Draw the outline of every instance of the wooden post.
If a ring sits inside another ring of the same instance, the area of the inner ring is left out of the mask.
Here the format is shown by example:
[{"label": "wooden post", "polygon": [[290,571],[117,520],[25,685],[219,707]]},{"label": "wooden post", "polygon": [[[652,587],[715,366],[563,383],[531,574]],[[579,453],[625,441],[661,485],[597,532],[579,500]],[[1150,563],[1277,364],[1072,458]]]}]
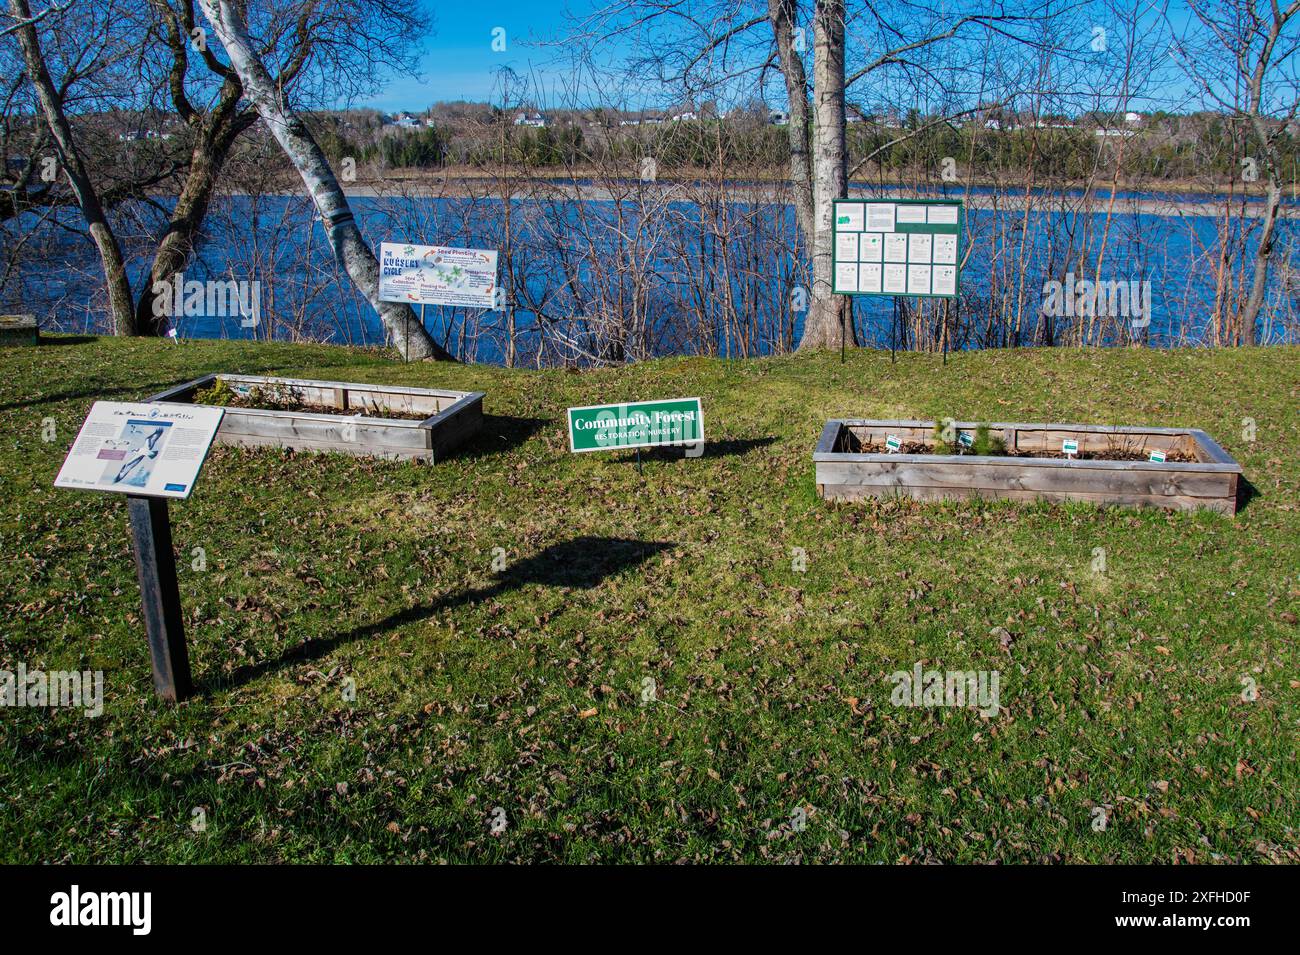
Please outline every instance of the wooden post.
[{"label": "wooden post", "polygon": [[167,500],[163,498],[128,495],[128,510],[143,611],[152,660],[153,679],[157,695],[166,702],[179,702],[190,696],[193,690],[183,625]]},{"label": "wooden post", "polygon": [[891,364],[896,363],[896,342],[898,322],[898,317],[897,296],[891,298],[892,307],[891,312]]}]

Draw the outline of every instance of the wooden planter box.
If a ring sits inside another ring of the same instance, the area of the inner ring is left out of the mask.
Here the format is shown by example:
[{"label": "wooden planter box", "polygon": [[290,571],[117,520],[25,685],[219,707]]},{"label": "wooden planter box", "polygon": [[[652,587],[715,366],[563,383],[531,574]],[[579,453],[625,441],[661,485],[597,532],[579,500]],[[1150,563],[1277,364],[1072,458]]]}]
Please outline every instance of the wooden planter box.
[{"label": "wooden planter box", "polygon": [[[933,447],[935,422],[844,419],[828,421],[813,455],[818,495],[827,499],[904,496],[926,501],[978,498],[1061,501],[1078,500],[1125,506],[1191,510],[1203,508],[1230,515],[1236,513],[1240,465],[1203,430],[1056,424],[991,423],[991,433],[1002,438],[1008,451],[1061,451],[1063,439],[1076,438],[1080,452],[1102,452],[1118,448],[1146,453],[1152,450],[1176,451],[1195,458],[1195,463],[1099,460],[1070,460],[1044,457],[863,453],[846,450],[857,444],[884,444],[888,434]],[[976,423],[955,422],[956,429],[974,431]]]},{"label": "wooden planter box", "polygon": [[34,345],[39,344],[39,332],[35,314],[5,314],[0,316],[0,346],[15,345]]},{"label": "wooden planter box", "polygon": [[[221,379],[234,392],[247,395],[253,388],[271,386],[290,390],[304,402],[348,411],[350,416],[300,411],[227,407],[216,436],[216,443],[253,447],[272,446],[301,450],[334,451],[355,455],[434,461],[478,431],[482,421],[483,392],[462,392],[409,387],[241,375],[214,374],[190,381],[149,397],[146,401],[193,402],[195,393]],[[382,408],[428,414],[423,420],[401,419],[370,415],[382,413]]]}]

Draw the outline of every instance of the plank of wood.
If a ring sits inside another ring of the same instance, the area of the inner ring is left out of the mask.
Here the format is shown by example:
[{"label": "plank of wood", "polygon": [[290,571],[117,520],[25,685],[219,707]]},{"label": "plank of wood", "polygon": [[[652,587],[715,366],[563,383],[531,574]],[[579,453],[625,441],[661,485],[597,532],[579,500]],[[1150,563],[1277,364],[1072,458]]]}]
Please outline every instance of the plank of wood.
[{"label": "plank of wood", "polygon": [[1106,505],[1154,508],[1179,511],[1208,510],[1228,515],[1236,512],[1236,499],[1171,496],[1152,496],[1104,493],[1029,491],[1012,489],[917,487],[885,487],[861,485],[840,485],[826,484],[823,488],[823,497],[828,500],[859,500],[867,498],[884,498],[905,497],[928,502],[956,500],[1005,499],[1030,502],[1039,500],[1058,503],[1074,500]]},{"label": "plank of wood", "polygon": [[428,448],[403,448],[372,445],[361,446],[355,443],[318,442],[305,438],[292,438],[288,440],[278,437],[243,434],[223,434],[219,432],[214,443],[231,446],[254,448],[263,447],[276,447],[305,452],[335,452],[352,455],[400,460],[432,460],[432,454]]},{"label": "plank of wood", "polygon": [[435,461],[443,458],[479,431],[483,420],[482,405],[485,395],[480,391],[468,395],[438,414],[421,423],[427,430],[429,437],[429,446],[433,449]]},{"label": "plank of wood", "polygon": [[145,403],[164,402],[185,402],[191,400],[195,392],[201,388],[211,385],[217,378],[217,374],[211,374],[174,386],[144,399]]},{"label": "plank of wood", "polygon": [[218,429],[218,438],[227,435],[246,435],[277,438],[286,442],[295,440],[308,441],[318,445],[403,447],[424,450],[428,447],[426,435],[417,421],[402,421],[324,414],[312,414],[228,408]]},{"label": "plank of wood", "polygon": [[1174,470],[1155,468],[1129,469],[1047,468],[1019,459],[980,458],[962,463],[947,461],[915,461],[919,456],[907,456],[913,460],[901,462],[817,462],[816,467],[817,480],[822,483],[855,484],[885,487],[925,486],[930,487],[961,487],[1034,491],[1069,491],[1191,497],[1225,497],[1234,493],[1235,475],[1223,472]]}]

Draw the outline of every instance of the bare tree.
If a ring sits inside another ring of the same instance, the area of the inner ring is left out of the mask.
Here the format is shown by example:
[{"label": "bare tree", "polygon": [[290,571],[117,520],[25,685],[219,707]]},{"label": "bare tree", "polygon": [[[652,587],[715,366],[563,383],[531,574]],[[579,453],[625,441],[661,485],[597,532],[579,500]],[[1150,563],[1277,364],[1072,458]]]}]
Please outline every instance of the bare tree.
[{"label": "bare tree", "polygon": [[[952,84],[985,44],[997,41],[1030,45],[1034,38],[1016,33],[1046,15],[1034,1],[995,3],[989,12],[954,16],[943,5],[904,0],[856,5],[849,11],[844,0],[763,0],[723,0],[693,8],[641,0],[621,0],[581,22],[575,39],[594,46],[615,37],[635,36],[649,53],[634,60],[633,69],[692,91],[716,89],[754,74],[761,78],[774,69],[781,75],[789,109],[790,172],[798,222],[812,266],[812,286],[799,349],[835,348],[842,339],[856,344],[848,300],[832,293],[833,201],[847,194],[846,98],[855,90],[869,96],[868,86],[902,76],[911,84],[945,88]],[[811,83],[805,61],[811,44]],[[900,130],[900,140],[913,134]]]},{"label": "bare tree", "polygon": [[[65,110],[64,98],[71,76],[56,84],[46,64],[36,26],[39,21],[32,13],[26,0],[9,0],[8,9],[13,22],[10,26],[21,47],[28,77],[34,88],[63,172],[77,201],[101,260],[115,334],[130,335],[136,331],[132,294],[121,246],[110,224]],[[92,59],[92,63],[101,55],[110,58],[116,55],[111,49],[101,48]]]},{"label": "bare tree", "polygon": [[1280,145],[1289,123],[1294,123],[1300,110],[1300,86],[1297,82],[1297,54],[1300,50],[1300,0],[1285,6],[1277,0],[1190,0],[1188,6],[1201,30],[1176,42],[1173,51],[1210,104],[1248,127],[1257,155],[1242,157],[1243,177],[1248,183],[1258,178],[1259,166],[1263,167],[1265,196],[1248,293],[1237,320],[1235,337],[1238,344],[1257,344],[1261,339],[1259,319],[1265,296],[1283,195]]}]

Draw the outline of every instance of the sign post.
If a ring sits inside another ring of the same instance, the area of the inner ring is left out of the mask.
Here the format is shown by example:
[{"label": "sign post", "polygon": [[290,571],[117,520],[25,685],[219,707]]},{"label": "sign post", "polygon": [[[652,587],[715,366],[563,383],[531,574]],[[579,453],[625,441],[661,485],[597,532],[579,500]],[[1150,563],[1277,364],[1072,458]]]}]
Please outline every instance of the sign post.
[{"label": "sign post", "polygon": [[703,454],[704,436],[701,401],[698,397],[622,404],[586,406],[567,409],[571,452],[578,453],[607,450],[636,449],[638,473],[642,472],[640,448],[659,446],[684,446],[689,458]]},{"label": "sign post", "polygon": [[[894,359],[898,320],[896,299],[900,296],[944,299],[959,303],[962,238],[964,234],[964,206],[962,200],[938,199],[898,199],[876,200],[834,199],[833,293],[892,298],[894,309],[891,316],[891,363]],[[946,362],[948,321],[946,311],[941,341]]]},{"label": "sign post", "polygon": [[224,409],[180,404],[95,402],[54,481],[56,487],[117,492],[127,494],[129,522],[156,693],[167,702],[180,702],[193,692],[183,624],[167,499],[189,497],[224,413]]},{"label": "sign post", "polygon": [[165,701],[174,703],[186,699],[193,691],[178,586],[167,499],[147,496],[128,495],[128,511],[143,611],[151,655],[154,687],[158,696]]}]

